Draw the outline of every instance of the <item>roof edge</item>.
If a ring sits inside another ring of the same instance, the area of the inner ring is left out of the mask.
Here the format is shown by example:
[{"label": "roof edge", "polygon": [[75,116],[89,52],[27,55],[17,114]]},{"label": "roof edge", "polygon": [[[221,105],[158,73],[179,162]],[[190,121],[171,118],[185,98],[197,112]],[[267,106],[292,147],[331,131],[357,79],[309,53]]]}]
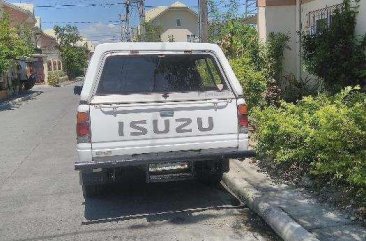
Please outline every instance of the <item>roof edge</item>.
[{"label": "roof edge", "polygon": [[28,10],[26,10],[18,6],[12,4],[8,2],[2,1],[1,2],[3,5],[13,9],[14,10],[19,11],[27,15],[32,18],[32,21],[33,19],[36,24],[37,20],[34,14]]},{"label": "roof edge", "polygon": [[154,20],[162,15],[166,12],[173,9],[183,9],[187,10],[196,16],[198,16],[198,13],[193,10],[187,6],[159,6],[162,7],[166,7],[166,9],[165,9],[161,12],[152,18],[147,21],[148,22],[150,22]]}]

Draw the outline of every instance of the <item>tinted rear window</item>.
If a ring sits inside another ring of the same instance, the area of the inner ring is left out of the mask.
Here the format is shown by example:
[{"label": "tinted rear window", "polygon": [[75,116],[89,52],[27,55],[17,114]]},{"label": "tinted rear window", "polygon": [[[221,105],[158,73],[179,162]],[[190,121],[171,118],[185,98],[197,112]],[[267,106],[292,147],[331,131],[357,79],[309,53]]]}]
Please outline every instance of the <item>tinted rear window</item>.
[{"label": "tinted rear window", "polygon": [[124,55],[111,56],[106,59],[105,63],[97,91],[98,95],[119,94],[148,93],[184,92],[201,91],[220,91],[227,88],[220,71],[214,59],[209,55],[195,55],[138,55],[122,56]]}]

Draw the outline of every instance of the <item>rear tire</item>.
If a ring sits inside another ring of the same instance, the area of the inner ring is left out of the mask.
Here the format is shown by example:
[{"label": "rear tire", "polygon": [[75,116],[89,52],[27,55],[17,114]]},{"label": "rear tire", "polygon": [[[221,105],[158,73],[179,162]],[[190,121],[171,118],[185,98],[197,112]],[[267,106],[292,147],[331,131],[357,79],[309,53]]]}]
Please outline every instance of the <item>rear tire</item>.
[{"label": "rear tire", "polygon": [[218,185],[221,181],[224,173],[229,171],[229,160],[227,159],[223,159],[219,160],[211,160],[202,162],[198,162],[196,165],[196,171],[197,169],[198,178],[202,183],[210,185]]},{"label": "rear tire", "polygon": [[199,178],[199,180],[203,183],[211,186],[215,186],[219,185],[221,181],[223,176],[223,172],[222,171],[218,171],[214,173],[202,173]]}]

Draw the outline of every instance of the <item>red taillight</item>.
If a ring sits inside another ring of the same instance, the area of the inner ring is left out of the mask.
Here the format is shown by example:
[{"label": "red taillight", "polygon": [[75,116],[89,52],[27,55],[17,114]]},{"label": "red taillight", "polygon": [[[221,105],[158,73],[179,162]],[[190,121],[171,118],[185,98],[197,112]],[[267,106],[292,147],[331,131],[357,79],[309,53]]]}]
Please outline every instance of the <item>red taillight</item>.
[{"label": "red taillight", "polygon": [[90,134],[89,131],[89,123],[77,123],[77,136],[80,137],[88,136]]},{"label": "red taillight", "polygon": [[81,142],[89,142],[90,136],[90,130],[89,113],[85,112],[78,112],[77,115],[77,121],[76,130],[79,144]]},{"label": "red taillight", "polygon": [[238,117],[239,125],[242,127],[248,127],[249,123],[248,116],[246,115],[241,115]]},{"label": "red taillight", "polygon": [[245,104],[239,104],[237,110],[238,108],[238,122],[240,127],[243,127],[248,128],[249,124],[248,115],[248,106]]}]

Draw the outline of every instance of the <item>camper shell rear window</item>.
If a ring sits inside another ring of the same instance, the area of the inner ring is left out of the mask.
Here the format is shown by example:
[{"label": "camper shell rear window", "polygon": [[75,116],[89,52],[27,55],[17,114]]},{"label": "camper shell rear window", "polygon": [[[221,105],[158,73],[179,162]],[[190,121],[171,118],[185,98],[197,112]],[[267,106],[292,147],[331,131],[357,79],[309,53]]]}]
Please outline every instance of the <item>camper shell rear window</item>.
[{"label": "camper shell rear window", "polygon": [[147,55],[115,55],[107,57],[105,61],[97,90],[97,95],[112,95],[143,94],[158,93],[181,92],[191,92],[220,91],[229,89],[215,60],[210,54],[149,54]]}]

